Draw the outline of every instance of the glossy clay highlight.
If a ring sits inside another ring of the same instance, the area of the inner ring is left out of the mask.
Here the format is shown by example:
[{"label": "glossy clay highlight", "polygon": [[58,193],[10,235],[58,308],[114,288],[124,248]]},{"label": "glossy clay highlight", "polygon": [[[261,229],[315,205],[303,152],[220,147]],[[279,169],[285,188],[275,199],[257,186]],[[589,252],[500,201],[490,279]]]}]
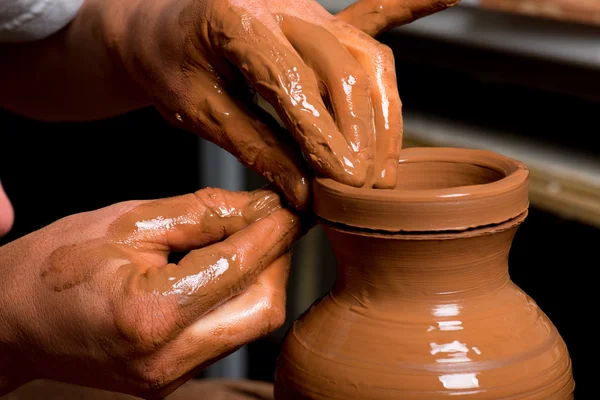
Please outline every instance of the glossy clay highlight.
[{"label": "glossy clay highlight", "polygon": [[460,149],[432,148],[401,150],[397,190],[354,189],[322,178],[315,181],[315,210],[337,257],[338,277],[333,288],[294,324],[287,336],[278,362],[275,379],[276,399],[378,399],[434,399],[460,396],[471,399],[572,399],[574,387],[570,358],[565,344],[555,327],[533,300],[511,281],[508,272],[508,256],[513,237],[526,216],[528,172],[524,164],[488,151]]}]

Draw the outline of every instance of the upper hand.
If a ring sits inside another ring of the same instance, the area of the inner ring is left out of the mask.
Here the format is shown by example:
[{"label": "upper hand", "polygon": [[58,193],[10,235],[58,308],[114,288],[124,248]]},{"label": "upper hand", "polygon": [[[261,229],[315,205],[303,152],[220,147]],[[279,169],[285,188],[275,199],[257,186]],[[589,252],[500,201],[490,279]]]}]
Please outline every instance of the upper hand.
[{"label": "upper hand", "polygon": [[[290,258],[287,251],[302,233],[302,226],[296,215],[281,207],[277,195],[267,189],[244,194],[212,189],[205,189],[194,194],[152,201],[134,201],[116,204],[96,211],[69,216],[0,248],[0,349],[3,361],[0,365],[0,395],[32,379],[52,379],[142,396],[161,398],[195,375],[202,368],[249,342],[279,327],[285,319],[285,292]],[[167,262],[169,252],[188,252],[177,264]]]},{"label": "upper hand", "polygon": [[[319,174],[353,186],[372,185],[383,188],[395,187],[397,162],[402,133],[401,104],[397,91],[393,56],[391,50],[364,33],[330,14],[313,0],[196,0],[143,2],[131,0],[120,6],[110,31],[115,51],[127,71],[140,85],[167,119],[177,126],[194,132],[216,143],[237,157],[245,165],[260,173],[279,186],[294,206],[305,207],[309,197],[310,180],[302,158]],[[273,106],[293,137],[293,146],[269,115],[254,106],[248,85]],[[295,147],[301,148],[302,155],[296,152]]]}]

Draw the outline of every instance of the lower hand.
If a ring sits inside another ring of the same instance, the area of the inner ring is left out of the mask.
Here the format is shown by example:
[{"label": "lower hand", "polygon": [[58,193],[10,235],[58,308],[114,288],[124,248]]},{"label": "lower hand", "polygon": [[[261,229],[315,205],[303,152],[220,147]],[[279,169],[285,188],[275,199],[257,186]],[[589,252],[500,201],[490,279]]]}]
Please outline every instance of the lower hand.
[{"label": "lower hand", "polygon": [[[280,327],[285,317],[285,292],[290,260],[289,249],[302,233],[298,217],[280,206],[277,195],[267,189],[243,194],[213,189],[206,189],[189,195],[152,201],[133,201],[116,204],[96,211],[69,216],[0,248],[0,349],[3,355],[0,364],[0,395],[32,379],[50,379],[127,393],[146,398],[162,398],[192,377],[201,369],[245,344]],[[189,252],[176,264],[168,263],[169,252]]]}]

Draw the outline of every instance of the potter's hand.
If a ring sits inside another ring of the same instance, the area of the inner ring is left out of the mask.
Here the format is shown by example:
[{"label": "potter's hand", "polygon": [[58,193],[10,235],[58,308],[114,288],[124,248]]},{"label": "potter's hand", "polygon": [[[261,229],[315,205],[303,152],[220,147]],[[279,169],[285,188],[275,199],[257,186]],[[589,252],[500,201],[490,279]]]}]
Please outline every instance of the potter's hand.
[{"label": "potter's hand", "polygon": [[[269,190],[239,193],[207,189],[193,194],[161,200],[125,202],[92,212],[70,216],[0,248],[0,352],[0,395],[31,379],[46,378],[129,393],[147,398],[164,396],[192,377],[201,368],[241,346],[277,328],[285,319],[285,289],[290,258],[287,251],[302,232],[298,217],[281,207],[277,196]],[[169,252],[188,252],[176,265],[167,261]]]},{"label": "potter's hand", "polygon": [[293,137],[311,167],[319,173],[350,185],[362,186],[373,172],[373,160],[375,156],[375,184],[381,187],[394,186],[401,132],[401,105],[396,86],[394,63],[390,49],[330,14],[313,0],[193,0],[175,1],[163,0],[155,2],[132,1],[118,5],[122,18],[113,18],[112,37],[116,51],[125,68],[153,100],[158,109],[175,125],[194,132],[216,143],[236,156],[246,165],[275,182],[296,206],[305,206],[309,192],[309,181],[301,159],[284,142],[290,141],[272,124],[264,124],[265,118],[273,119],[255,107],[246,95],[248,84],[273,106]]}]

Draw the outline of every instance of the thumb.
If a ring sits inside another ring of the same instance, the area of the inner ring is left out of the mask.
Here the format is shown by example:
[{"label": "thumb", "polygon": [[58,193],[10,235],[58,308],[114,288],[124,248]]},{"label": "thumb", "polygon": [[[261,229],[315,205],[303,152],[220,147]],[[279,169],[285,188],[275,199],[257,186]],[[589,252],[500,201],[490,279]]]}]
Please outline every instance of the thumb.
[{"label": "thumb", "polygon": [[246,289],[266,267],[289,250],[305,231],[305,226],[297,215],[286,209],[280,209],[220,242],[207,247],[189,252],[178,264],[169,264],[156,268],[149,269],[132,281],[143,292],[160,294],[166,296],[178,298],[177,304],[184,315],[192,320],[205,313]]},{"label": "thumb", "polygon": [[109,229],[109,237],[114,241],[127,244],[139,248],[148,248],[162,252],[187,251],[209,245],[220,241],[234,233],[261,219],[282,207],[279,195],[270,189],[265,188],[250,192],[233,192],[216,188],[207,188],[191,194],[144,202],[115,221]]},{"label": "thumb", "polygon": [[459,3],[459,0],[359,0],[337,14],[338,18],[373,37],[381,33],[394,27],[410,23],[415,20],[445,9]]},{"label": "thumb", "polygon": [[174,316],[170,322],[163,322],[165,332],[163,337],[172,337],[195,320],[242,292],[255,281],[257,276],[269,265],[286,252],[305,232],[305,227],[300,218],[287,209],[280,209],[232,235],[223,241],[201,249],[191,251],[177,264],[169,264],[147,268],[123,268],[121,277],[128,288],[137,293],[150,295],[147,299],[153,304],[163,303],[160,314]]}]

